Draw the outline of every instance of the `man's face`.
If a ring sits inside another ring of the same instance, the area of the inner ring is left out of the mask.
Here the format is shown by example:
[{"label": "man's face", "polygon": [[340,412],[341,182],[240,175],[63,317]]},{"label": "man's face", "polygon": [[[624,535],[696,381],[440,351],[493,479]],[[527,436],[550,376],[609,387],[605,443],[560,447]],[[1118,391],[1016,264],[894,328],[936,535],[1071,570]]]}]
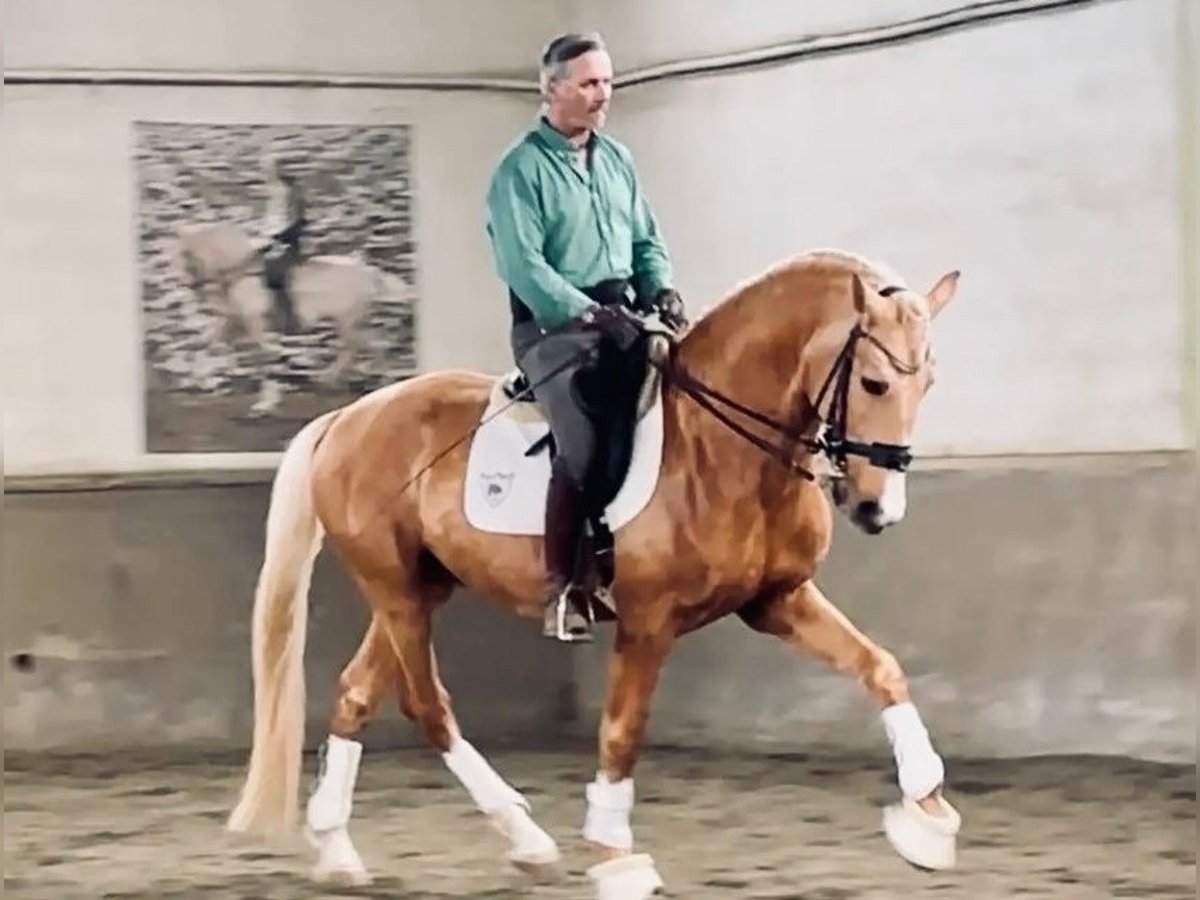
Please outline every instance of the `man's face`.
[{"label": "man's face", "polygon": [[611,60],[606,51],[592,50],[568,61],[566,77],[550,83],[547,100],[553,118],[561,125],[572,130],[599,129],[604,125],[608,106],[611,98],[613,73]]}]

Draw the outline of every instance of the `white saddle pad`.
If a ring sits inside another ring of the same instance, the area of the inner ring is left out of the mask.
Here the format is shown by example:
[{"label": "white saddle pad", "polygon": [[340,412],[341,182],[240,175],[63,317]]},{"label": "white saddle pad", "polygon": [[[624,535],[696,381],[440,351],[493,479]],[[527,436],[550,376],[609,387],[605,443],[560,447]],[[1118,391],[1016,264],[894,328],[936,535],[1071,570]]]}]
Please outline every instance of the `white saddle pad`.
[{"label": "white saddle pad", "polygon": [[[539,536],[543,534],[546,501],[550,470],[549,448],[542,448],[533,458],[524,455],[533,443],[547,434],[549,428],[536,404],[521,402],[483,424],[472,437],[465,476],[464,499],[466,519],[477,529],[494,533]],[[647,505],[655,490],[661,466],[663,441],[662,391],[658,385],[653,401],[637,425],[628,473],[621,488],[606,510],[607,525],[614,533],[633,518]],[[484,421],[509,400],[501,390],[492,390],[490,402],[481,417]]]}]

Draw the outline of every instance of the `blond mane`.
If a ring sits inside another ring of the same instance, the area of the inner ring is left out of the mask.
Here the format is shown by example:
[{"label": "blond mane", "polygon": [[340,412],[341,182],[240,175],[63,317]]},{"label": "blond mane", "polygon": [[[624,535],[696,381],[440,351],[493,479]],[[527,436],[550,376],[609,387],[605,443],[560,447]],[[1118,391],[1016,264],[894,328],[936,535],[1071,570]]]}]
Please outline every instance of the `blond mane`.
[{"label": "blond mane", "polygon": [[903,289],[890,296],[905,312],[917,318],[928,318],[928,308],[923,295],[910,289],[902,276],[889,265],[852,252],[835,248],[814,248],[774,264],[757,274],[736,284],[719,299],[702,310],[693,318],[692,328],[700,324],[730,302],[752,291],[766,286],[780,278],[804,270],[826,268],[858,275],[869,289],[877,291],[886,286],[899,286]]}]

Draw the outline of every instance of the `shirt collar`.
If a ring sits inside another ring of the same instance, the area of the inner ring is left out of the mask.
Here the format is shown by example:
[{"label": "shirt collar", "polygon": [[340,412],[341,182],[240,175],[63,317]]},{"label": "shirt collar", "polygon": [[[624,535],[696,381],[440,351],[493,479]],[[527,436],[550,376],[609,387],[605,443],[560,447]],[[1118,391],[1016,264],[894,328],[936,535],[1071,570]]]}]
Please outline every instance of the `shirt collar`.
[{"label": "shirt collar", "polygon": [[544,116],[539,116],[536,129],[537,133],[546,143],[552,149],[566,153],[575,153],[582,149],[590,148],[596,142],[596,134],[593,130],[585,144],[579,147],[574,145],[560,132],[553,127]]}]

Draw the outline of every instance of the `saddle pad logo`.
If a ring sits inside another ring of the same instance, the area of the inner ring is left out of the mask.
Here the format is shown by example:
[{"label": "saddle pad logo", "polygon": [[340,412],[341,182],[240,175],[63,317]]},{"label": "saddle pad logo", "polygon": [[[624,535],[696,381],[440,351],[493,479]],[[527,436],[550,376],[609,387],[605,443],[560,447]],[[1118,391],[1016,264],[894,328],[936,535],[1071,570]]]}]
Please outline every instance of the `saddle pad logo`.
[{"label": "saddle pad logo", "polygon": [[480,478],[482,482],[484,499],[493,508],[500,506],[508,496],[514,479],[514,472],[506,473],[481,473]]}]

